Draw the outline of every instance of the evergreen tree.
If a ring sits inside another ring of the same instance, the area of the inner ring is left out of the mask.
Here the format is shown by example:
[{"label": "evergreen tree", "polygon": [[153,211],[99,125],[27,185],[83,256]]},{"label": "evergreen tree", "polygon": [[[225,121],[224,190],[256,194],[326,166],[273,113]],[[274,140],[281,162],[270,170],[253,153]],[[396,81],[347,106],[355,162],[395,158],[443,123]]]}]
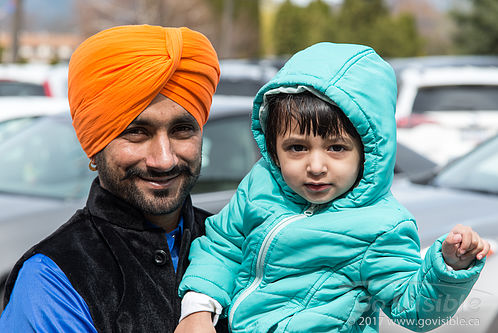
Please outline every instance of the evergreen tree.
[{"label": "evergreen tree", "polygon": [[459,52],[471,54],[498,54],[498,26],[496,23],[498,16],[498,1],[494,0],[481,0],[477,1],[473,1],[471,10],[468,12],[453,12],[452,16],[456,23],[458,29],[454,37],[455,44]]},{"label": "evergreen tree", "polygon": [[422,40],[417,31],[414,17],[409,14],[404,14],[397,17],[391,16],[388,9],[382,0],[344,0],[343,4],[337,18],[339,28],[337,32],[338,41],[350,43],[357,43],[367,45],[372,47],[381,55],[385,57],[399,57],[420,55],[423,46]]},{"label": "evergreen tree", "polygon": [[372,47],[381,55],[387,57],[395,57],[420,55],[422,47],[422,41],[417,31],[414,17],[408,13],[393,18],[383,0],[344,0],[340,9],[337,13],[333,13],[330,7],[322,0],[314,0],[307,7],[303,8],[293,4],[290,0],[286,0],[277,11],[273,32],[276,54],[281,55],[291,54],[317,42],[326,41],[364,44]]},{"label": "evergreen tree", "polygon": [[324,41],[336,41],[336,23],[330,6],[321,0],[316,0],[309,3],[304,13],[305,17],[305,27],[307,35],[307,41],[309,45]]},{"label": "evergreen tree", "polygon": [[287,55],[292,54],[304,48],[307,44],[306,19],[303,8],[293,4],[290,0],[286,0],[279,8],[276,14],[275,19],[273,33],[276,55]]}]

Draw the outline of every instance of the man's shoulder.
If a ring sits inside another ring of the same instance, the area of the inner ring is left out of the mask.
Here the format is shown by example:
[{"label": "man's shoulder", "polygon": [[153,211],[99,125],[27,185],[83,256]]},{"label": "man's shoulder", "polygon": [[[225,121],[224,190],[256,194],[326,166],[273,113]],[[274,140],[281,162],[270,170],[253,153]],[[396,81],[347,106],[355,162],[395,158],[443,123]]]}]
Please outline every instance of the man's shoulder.
[{"label": "man's shoulder", "polygon": [[194,213],[194,217],[197,222],[204,222],[204,220],[208,217],[213,215],[213,213],[207,211],[201,208],[193,206]]}]

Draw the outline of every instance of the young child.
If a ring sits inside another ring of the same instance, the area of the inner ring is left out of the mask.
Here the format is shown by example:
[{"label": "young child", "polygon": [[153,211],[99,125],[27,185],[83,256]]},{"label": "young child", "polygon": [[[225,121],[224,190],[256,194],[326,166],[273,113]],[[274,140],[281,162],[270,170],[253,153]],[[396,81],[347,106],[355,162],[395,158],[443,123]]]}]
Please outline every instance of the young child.
[{"label": "young child", "polygon": [[231,201],[220,213],[206,221],[206,236],[196,240],[191,247],[191,263],[178,289],[182,300],[182,319],[176,332],[213,332],[211,314],[228,316],[231,332],[378,332],[379,308],[396,322],[411,329],[432,329],[452,316],[471,289],[482,269],[489,245],[468,227],[457,226],[445,237],[438,239],[421,260],[417,227],[413,217],[390,193],[396,150],[395,100],[396,84],[393,69],[370,48],[358,45],[319,43],[294,55],[271,81],[260,90],[255,99],[252,121],[252,130],[263,157],[243,180]]}]

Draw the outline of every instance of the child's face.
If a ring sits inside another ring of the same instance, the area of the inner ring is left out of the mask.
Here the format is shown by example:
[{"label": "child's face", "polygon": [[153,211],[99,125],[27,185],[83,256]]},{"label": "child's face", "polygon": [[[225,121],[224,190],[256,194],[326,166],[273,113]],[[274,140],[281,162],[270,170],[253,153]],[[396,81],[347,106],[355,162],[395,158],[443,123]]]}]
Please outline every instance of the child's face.
[{"label": "child's face", "polygon": [[276,140],[277,164],[281,169],[284,180],[295,192],[311,203],[320,204],[329,202],[348,191],[355,184],[360,168],[360,143],[346,134],[341,137],[332,137],[325,139],[319,136],[300,134],[294,123],[290,128],[294,129],[282,135],[278,135]]}]

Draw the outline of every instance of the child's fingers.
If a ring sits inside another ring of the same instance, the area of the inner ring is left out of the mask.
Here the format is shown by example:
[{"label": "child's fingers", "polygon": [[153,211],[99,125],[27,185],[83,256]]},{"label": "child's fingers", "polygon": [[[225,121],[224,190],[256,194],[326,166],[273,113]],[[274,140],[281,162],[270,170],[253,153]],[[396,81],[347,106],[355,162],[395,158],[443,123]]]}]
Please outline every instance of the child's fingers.
[{"label": "child's fingers", "polygon": [[482,250],[476,255],[476,258],[479,260],[483,259],[489,252],[490,250],[490,245],[488,241],[483,240],[484,245]]},{"label": "child's fingers", "polygon": [[480,244],[481,244],[482,247],[482,242],[480,237],[479,236],[476,232],[471,230],[470,237],[470,241],[467,248],[465,249],[464,247],[465,253],[469,253],[475,251],[473,250],[477,249]]},{"label": "child's fingers", "polygon": [[448,235],[445,240],[447,243],[448,244],[454,245],[460,243],[462,239],[462,235],[458,233],[451,231]]},{"label": "child's fingers", "polygon": [[474,237],[475,237],[474,233],[470,227],[462,226],[461,226],[460,230],[461,228],[460,234],[462,235],[462,239],[458,253],[460,255],[462,255],[469,251],[469,249],[471,249],[472,244],[474,241]]}]

